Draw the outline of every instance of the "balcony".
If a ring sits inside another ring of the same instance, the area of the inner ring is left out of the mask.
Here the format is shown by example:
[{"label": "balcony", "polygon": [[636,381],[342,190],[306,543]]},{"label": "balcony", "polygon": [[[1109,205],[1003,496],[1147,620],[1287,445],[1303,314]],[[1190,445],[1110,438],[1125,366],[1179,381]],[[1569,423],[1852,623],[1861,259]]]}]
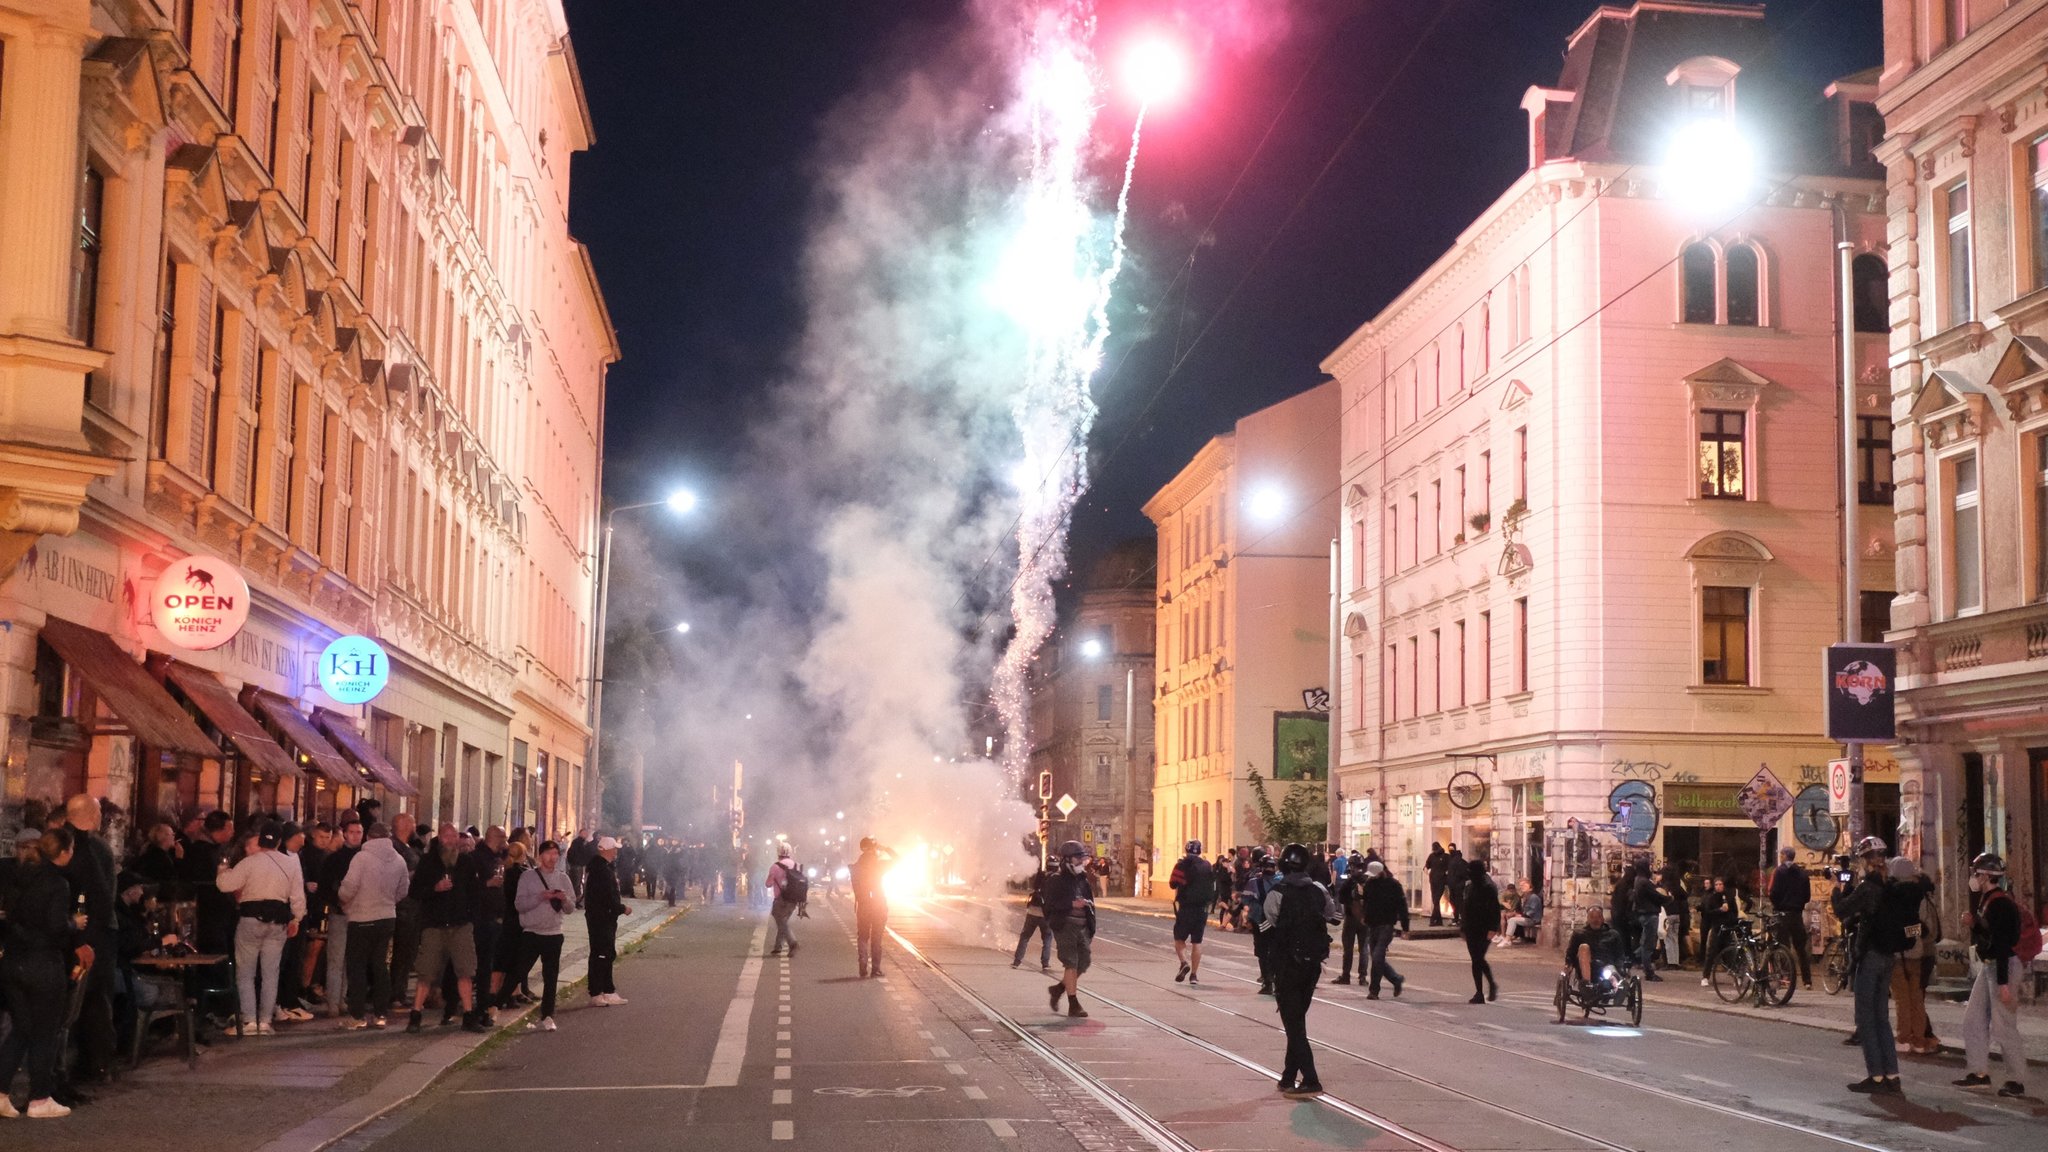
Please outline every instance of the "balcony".
[{"label": "balcony", "polygon": [[1931,624],[1902,642],[1899,671],[1905,688],[1924,687],[1950,677],[1978,679],[2004,671],[2017,672],[2020,665],[2048,659],[2048,601],[2025,606]]}]

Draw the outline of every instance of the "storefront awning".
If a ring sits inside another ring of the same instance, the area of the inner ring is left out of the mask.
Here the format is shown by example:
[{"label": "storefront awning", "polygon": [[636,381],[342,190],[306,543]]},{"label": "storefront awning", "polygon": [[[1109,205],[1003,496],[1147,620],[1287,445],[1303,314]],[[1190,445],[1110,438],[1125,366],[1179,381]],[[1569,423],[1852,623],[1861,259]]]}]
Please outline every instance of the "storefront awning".
[{"label": "storefront awning", "polygon": [[51,616],[39,634],[65,662],[91,685],[136,738],[159,751],[222,759],[222,753],[167,691],[105,634]]},{"label": "storefront awning", "polygon": [[243,699],[256,713],[275,726],[286,742],[297,749],[301,763],[309,763],[323,777],[335,784],[356,787],[363,783],[361,778],[303,714],[287,698],[258,689],[244,689]]},{"label": "storefront awning", "polygon": [[355,730],[350,717],[321,708],[314,708],[313,721],[350,760],[372,777],[373,782],[402,797],[417,797],[417,790],[381,753],[374,745]]},{"label": "storefront awning", "polygon": [[221,732],[232,742],[252,767],[281,778],[296,779],[302,775],[296,763],[237,701],[232,691],[210,673],[175,661],[165,660],[161,665],[164,676]]}]

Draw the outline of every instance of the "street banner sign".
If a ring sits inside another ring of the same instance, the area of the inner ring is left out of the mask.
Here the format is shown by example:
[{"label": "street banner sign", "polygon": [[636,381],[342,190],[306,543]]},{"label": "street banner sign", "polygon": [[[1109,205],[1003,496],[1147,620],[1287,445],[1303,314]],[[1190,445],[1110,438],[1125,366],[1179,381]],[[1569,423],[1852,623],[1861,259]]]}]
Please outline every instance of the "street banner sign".
[{"label": "street banner sign", "polygon": [[1851,766],[1848,759],[1835,759],[1828,762],[1828,810],[1830,815],[1846,817],[1850,812]]},{"label": "street banner sign", "polygon": [[1055,805],[1064,819],[1069,816],[1078,806],[1078,802],[1069,794],[1063,794]]},{"label": "street banner sign", "polygon": [[1793,806],[1794,796],[1765,764],[1742,788],[1737,795],[1738,806],[1761,829],[1768,829],[1776,825]]},{"label": "street banner sign", "polygon": [[1826,649],[1825,666],[1826,738],[1847,743],[1891,743],[1895,738],[1895,690],[1897,651],[1891,645],[1833,644]]}]

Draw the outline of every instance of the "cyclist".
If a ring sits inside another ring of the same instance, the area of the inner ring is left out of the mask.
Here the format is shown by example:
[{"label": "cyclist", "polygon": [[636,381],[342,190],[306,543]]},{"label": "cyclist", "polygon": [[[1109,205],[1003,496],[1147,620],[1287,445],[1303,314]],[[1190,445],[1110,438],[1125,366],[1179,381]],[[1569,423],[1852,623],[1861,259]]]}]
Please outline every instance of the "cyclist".
[{"label": "cyclist", "polygon": [[1604,908],[1593,906],[1588,908],[1586,923],[1573,933],[1567,944],[1566,953],[1572,973],[1581,985],[1594,983],[1597,977],[1605,990],[1607,986],[1603,973],[1611,966],[1617,968],[1624,966],[1628,956],[1628,947],[1620,932],[1607,923]]}]

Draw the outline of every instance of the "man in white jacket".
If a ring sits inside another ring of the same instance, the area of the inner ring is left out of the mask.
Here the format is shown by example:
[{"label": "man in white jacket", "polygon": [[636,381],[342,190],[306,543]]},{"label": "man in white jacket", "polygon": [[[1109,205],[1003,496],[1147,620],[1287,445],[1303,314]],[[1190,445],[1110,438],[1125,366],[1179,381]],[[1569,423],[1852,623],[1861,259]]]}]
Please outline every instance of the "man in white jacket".
[{"label": "man in white jacket", "polygon": [[344,1029],[383,1028],[389,1024],[382,1011],[392,1000],[390,948],[396,924],[397,904],[408,892],[410,876],[404,859],[393,844],[389,827],[379,822],[368,827],[363,848],[355,857],[338,892],[348,923],[347,959],[349,970],[347,981],[349,1012],[341,1024]]},{"label": "man in white jacket", "polygon": [[249,836],[244,857],[231,868],[223,858],[215,881],[219,891],[237,898],[238,917],[235,938],[235,954],[242,1027],[259,1036],[273,1035],[281,960],[286,940],[296,934],[306,911],[305,886],[298,858],[279,850],[279,826],[266,821]]}]

